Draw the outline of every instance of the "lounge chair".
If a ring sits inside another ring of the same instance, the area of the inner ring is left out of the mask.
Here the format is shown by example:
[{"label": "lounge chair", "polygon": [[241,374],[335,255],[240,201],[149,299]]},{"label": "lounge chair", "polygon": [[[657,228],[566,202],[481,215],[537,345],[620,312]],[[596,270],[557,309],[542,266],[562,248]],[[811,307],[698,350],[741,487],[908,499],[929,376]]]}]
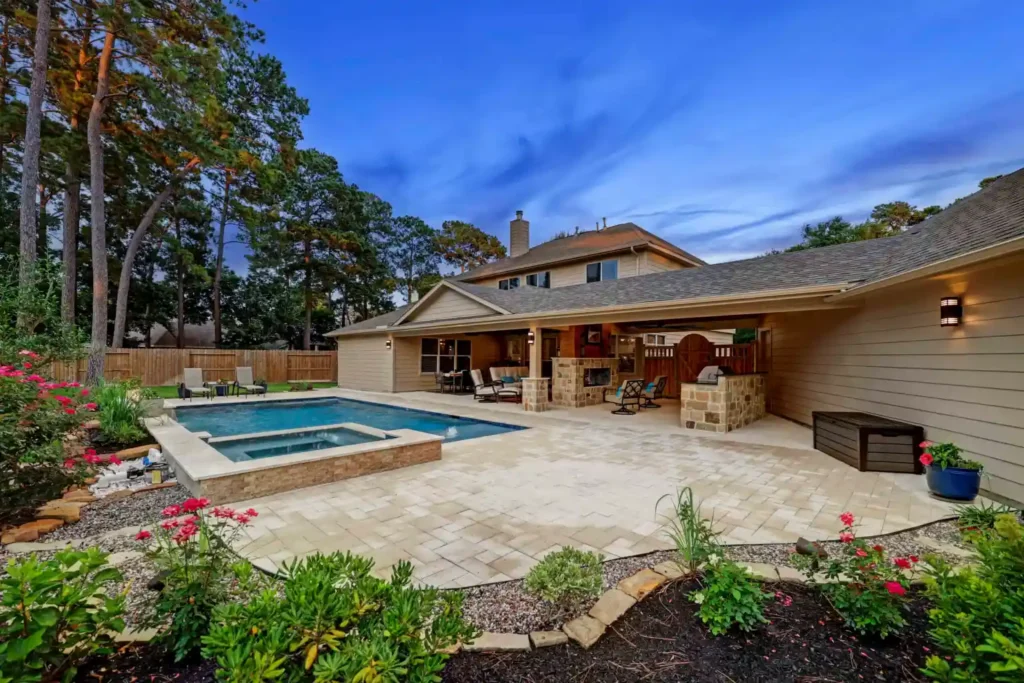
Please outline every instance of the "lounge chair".
[{"label": "lounge chair", "polygon": [[235,395],[237,396],[243,391],[247,397],[250,394],[265,394],[267,390],[265,385],[256,384],[254,380],[252,367],[236,367],[236,378],[234,384]]},{"label": "lounge chair", "polygon": [[643,402],[641,405],[642,408],[660,408],[661,406],[653,402],[656,400],[664,397],[664,391],[667,381],[667,375],[655,376],[653,381],[647,384],[642,393]]},{"label": "lounge chair", "polygon": [[504,385],[501,381],[492,381],[488,382],[484,381],[482,372],[479,370],[471,370],[471,376],[474,387],[474,399],[480,401],[490,401],[497,402],[503,399],[521,400],[521,392],[518,387],[508,386]]},{"label": "lounge chair", "polygon": [[191,399],[194,395],[208,395],[212,400],[213,394],[213,390],[209,387],[205,385],[203,378],[203,372],[201,368],[185,368],[183,371],[183,381],[180,386],[180,393],[183,398],[187,398]]},{"label": "lounge chair", "polygon": [[[612,411],[612,414],[628,415],[632,415],[639,411],[644,387],[644,380],[635,379],[624,381],[621,387],[614,392],[606,391],[604,401],[620,406],[618,410]],[[630,410],[630,405],[634,406],[634,410]]]}]

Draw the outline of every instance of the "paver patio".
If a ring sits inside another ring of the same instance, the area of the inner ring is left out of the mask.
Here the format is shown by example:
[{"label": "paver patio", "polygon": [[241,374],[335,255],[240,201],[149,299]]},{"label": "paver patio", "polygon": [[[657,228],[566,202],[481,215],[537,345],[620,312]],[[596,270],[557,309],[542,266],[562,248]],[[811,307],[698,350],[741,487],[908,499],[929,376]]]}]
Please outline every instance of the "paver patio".
[{"label": "paver patio", "polygon": [[[952,505],[930,498],[922,476],[859,472],[801,444],[809,431],[773,417],[729,435],[737,439],[698,437],[672,426],[673,407],[665,406],[658,417],[614,418],[606,410],[574,410],[570,420],[557,412],[528,416],[515,406],[476,406],[460,397],[371,394],[335,390],[340,395],[529,425],[530,429],[445,445],[441,461],[319,486],[236,504],[260,511],[239,551],[267,569],[276,569],[281,562],[316,551],[348,550],[375,557],[380,573],[402,559],[414,563],[416,579],[441,587],[461,587],[522,577],[545,554],[565,544],[599,551],[609,557],[623,557],[671,547],[664,535],[664,513],[671,512],[668,499],[655,510],[658,499],[690,485],[729,543],[793,542],[800,536],[812,539],[837,538],[840,513],[849,510],[857,516],[862,535],[894,532],[950,516]],[[741,442],[759,431],[778,445]]]}]

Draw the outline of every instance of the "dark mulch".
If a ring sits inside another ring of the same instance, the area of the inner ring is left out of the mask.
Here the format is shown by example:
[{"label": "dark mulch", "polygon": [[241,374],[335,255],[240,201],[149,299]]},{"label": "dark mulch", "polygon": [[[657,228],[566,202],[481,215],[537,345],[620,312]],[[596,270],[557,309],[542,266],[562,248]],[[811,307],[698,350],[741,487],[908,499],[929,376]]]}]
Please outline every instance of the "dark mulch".
[{"label": "dark mulch", "polygon": [[492,654],[462,653],[451,659],[442,679],[449,683],[522,683],[556,681],[591,683],[651,681],[759,682],[764,681],[824,682],[843,681],[923,681],[918,669],[923,664],[928,644],[925,602],[916,599],[910,606],[909,623],[903,635],[882,642],[859,638],[846,629],[825,600],[808,588],[789,584],[774,584],[793,599],[789,608],[774,599],[765,612],[771,623],[753,633],[712,637],[696,615],[697,607],[685,597],[697,584],[692,581],[673,584],[630,610],[596,645],[586,652],[575,645],[559,646],[530,652]]},{"label": "dark mulch", "polygon": [[114,656],[95,659],[79,669],[75,680],[80,683],[164,683],[172,681],[176,683],[210,683],[214,681],[216,666],[213,661],[200,659],[175,663],[170,655],[155,648],[143,645],[130,645],[124,647]]}]

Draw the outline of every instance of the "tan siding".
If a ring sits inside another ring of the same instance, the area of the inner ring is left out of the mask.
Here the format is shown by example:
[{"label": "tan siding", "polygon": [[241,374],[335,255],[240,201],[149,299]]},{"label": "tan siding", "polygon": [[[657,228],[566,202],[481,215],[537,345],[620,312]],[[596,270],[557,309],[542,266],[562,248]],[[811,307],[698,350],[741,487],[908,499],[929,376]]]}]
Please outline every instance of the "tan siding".
[{"label": "tan siding", "polygon": [[423,322],[494,315],[496,311],[462,294],[446,288],[441,291],[433,300],[425,302],[422,308],[409,317],[409,321]]},{"label": "tan siding", "polygon": [[[771,412],[809,425],[813,410],[859,410],[925,426],[927,438],[934,441],[954,441],[986,465],[985,488],[1017,500],[1024,500],[1024,261],[1019,259],[885,290],[866,298],[861,309],[767,315],[764,324],[772,329]],[[938,323],[939,298],[955,293],[964,296],[964,324],[943,329]]]},{"label": "tan siding", "polygon": [[[433,390],[436,386],[433,374],[420,374],[420,359],[421,337],[401,337],[395,339],[395,371],[394,390],[400,392],[408,391]],[[472,343],[472,369],[484,369],[500,360],[501,352],[498,338],[487,335],[478,335],[470,336],[457,335],[444,337],[448,339],[469,339]]]},{"label": "tan siding", "polygon": [[644,251],[640,266],[641,274],[647,274],[683,269],[687,266],[664,256],[650,251]]},{"label": "tan siding", "polygon": [[497,287],[500,280],[512,277],[520,277],[520,285],[525,287],[525,279],[527,275],[539,272],[549,271],[551,275],[551,284],[552,288],[582,284],[586,283],[586,265],[593,262],[607,260],[618,259],[619,263],[618,274],[619,278],[631,277],[637,275],[637,268],[638,258],[641,265],[639,274],[644,274],[643,257],[644,251],[636,255],[630,252],[625,252],[621,254],[597,257],[591,260],[579,261],[563,265],[529,269],[519,272],[506,274],[499,277],[488,278],[473,282],[482,286]]},{"label": "tan siding", "polygon": [[343,388],[368,391],[389,392],[393,390],[392,372],[393,368],[393,351],[386,348],[386,336],[382,335],[338,338],[338,385]]}]

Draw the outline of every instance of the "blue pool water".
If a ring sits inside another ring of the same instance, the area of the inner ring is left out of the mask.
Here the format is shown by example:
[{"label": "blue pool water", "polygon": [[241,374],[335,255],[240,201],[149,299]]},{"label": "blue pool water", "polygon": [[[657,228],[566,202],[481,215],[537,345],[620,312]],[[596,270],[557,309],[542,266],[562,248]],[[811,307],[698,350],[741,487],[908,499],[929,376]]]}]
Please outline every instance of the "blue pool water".
[{"label": "blue pool water", "polygon": [[176,420],[192,432],[208,431],[214,437],[235,435],[351,422],[383,430],[408,429],[444,436],[446,443],[498,434],[523,429],[516,426],[340,398],[325,398],[288,401],[259,402],[214,406],[176,408]]},{"label": "blue pool water", "polygon": [[209,444],[231,460],[237,462],[326,449],[384,440],[385,437],[378,437],[343,428],[330,429],[306,431],[302,433],[240,439],[222,442],[216,442]]}]

